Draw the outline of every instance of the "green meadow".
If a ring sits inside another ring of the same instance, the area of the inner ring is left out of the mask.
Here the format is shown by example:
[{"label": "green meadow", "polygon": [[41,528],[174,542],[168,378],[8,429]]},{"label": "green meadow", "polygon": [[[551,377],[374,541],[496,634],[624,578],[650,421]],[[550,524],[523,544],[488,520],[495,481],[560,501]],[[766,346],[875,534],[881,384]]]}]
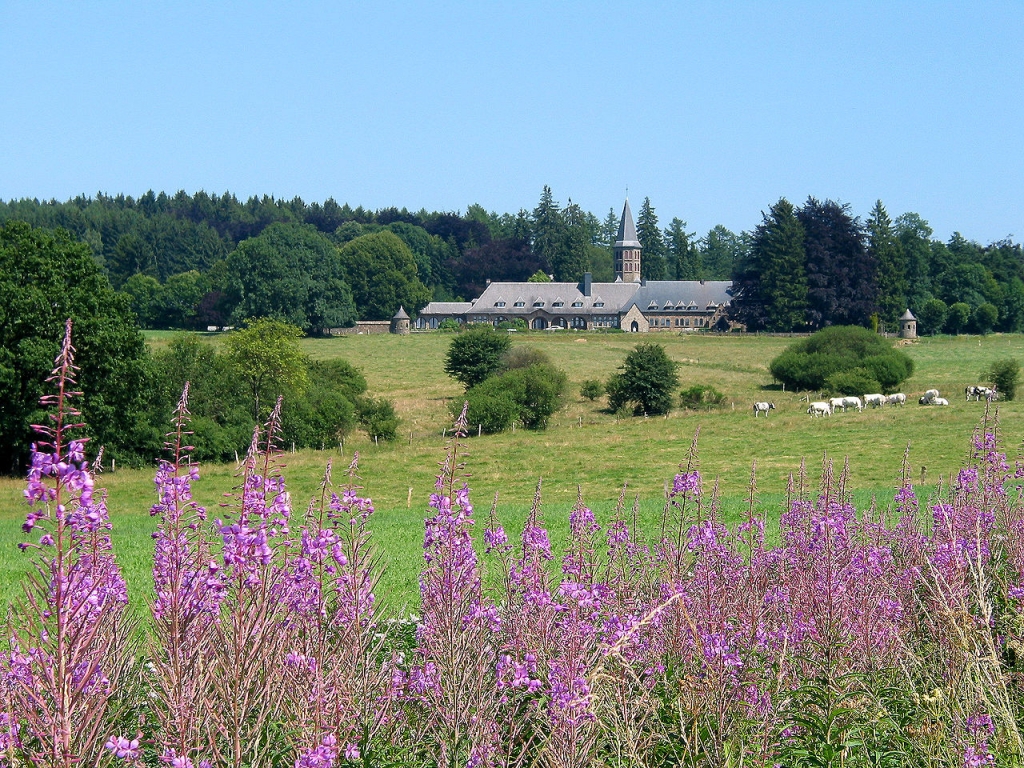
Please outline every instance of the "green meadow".
[{"label": "green meadow", "polygon": [[[794,340],[785,337],[670,335],[515,333],[514,344],[536,346],[567,372],[570,382],[568,404],[543,432],[518,431],[467,439],[462,456],[481,530],[493,502],[500,520],[514,533],[528,511],[540,483],[544,516],[556,542],[565,536],[567,514],[579,492],[600,518],[609,519],[624,488],[627,510],[639,499],[640,523],[649,533],[657,532],[665,491],[699,431],[698,460],[708,493],[717,482],[726,520],[734,521],[745,515],[752,468],[756,465],[757,505],[777,519],[789,480],[805,461],[811,487],[817,484],[823,460],[833,461],[837,472],[849,461],[850,486],[859,505],[887,506],[899,477],[904,453],[910,445],[910,472],[927,493],[959,467],[968,452],[970,435],[985,416],[985,403],[964,402],[963,387],[981,382],[980,374],[992,360],[1011,356],[1024,361],[1024,335],[925,338],[904,347],[915,361],[915,375],[904,384],[908,405],[813,419],[806,414],[806,394],[781,391],[768,374],[768,362]],[[370,523],[386,569],[383,586],[397,605],[415,605],[424,515],[451,428],[451,408],[459,405],[462,388],[441,371],[450,335],[426,333],[403,337],[384,335],[302,340],[303,350],[316,359],[343,357],[363,371],[371,394],[392,398],[403,421],[400,440],[376,446],[360,433],[322,451],[285,451],[282,457],[297,519],[301,516],[331,461],[335,486],[345,483],[345,471],[357,451],[359,483],[377,508]],[[639,340],[660,342],[679,364],[680,388],[709,383],[727,395],[724,406],[711,412],[675,411],[667,417],[616,419],[599,400],[591,403],[577,394],[585,379],[607,379]],[[148,600],[153,520],[147,511],[154,500],[152,469],[108,471],[98,481],[107,490],[116,550],[137,606]],[[17,580],[28,566],[29,556],[16,549],[25,508],[18,479],[0,479],[0,587],[8,599],[18,594]],[[237,480],[235,465],[201,466],[202,478],[194,487],[195,498],[216,518]],[[999,418],[1007,452],[1015,458],[1022,436],[1022,402],[999,403]],[[951,402],[947,408],[918,406],[917,397],[928,388],[937,388]],[[767,418],[751,416],[753,401],[770,400],[777,406]],[[158,348],[171,334],[149,333],[149,343]]]}]

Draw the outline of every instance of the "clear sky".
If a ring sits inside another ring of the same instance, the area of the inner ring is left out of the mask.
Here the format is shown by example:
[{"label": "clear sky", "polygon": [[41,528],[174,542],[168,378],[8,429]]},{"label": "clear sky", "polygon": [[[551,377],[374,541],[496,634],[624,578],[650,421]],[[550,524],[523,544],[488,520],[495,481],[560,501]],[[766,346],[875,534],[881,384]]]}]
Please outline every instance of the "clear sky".
[{"label": "clear sky", "polygon": [[635,212],[648,195],[664,227],[676,215],[701,235],[717,223],[738,231],[753,228],[779,196],[800,204],[810,195],[846,202],[863,218],[880,198],[892,217],[909,210],[920,214],[943,240],[956,231],[983,243],[1024,233],[1024,2],[590,2],[151,2],[0,2],[0,198],[66,199],[78,194],[194,190],[346,202],[354,206],[464,211],[473,202],[500,213],[534,208],[545,183],[563,205],[569,197],[599,216],[620,209],[627,185]]}]

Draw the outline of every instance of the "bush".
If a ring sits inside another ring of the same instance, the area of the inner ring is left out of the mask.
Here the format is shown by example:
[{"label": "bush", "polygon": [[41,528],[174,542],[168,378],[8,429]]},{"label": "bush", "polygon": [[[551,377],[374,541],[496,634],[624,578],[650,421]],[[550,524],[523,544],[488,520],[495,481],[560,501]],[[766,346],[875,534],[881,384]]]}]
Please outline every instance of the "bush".
[{"label": "bush", "polygon": [[588,400],[593,401],[605,394],[605,388],[604,384],[597,380],[588,379],[584,381],[580,388],[580,395]]},{"label": "bush", "polygon": [[535,365],[552,365],[550,357],[543,351],[534,347],[526,346],[512,347],[502,356],[501,363],[501,370],[506,371],[525,368]]},{"label": "bush", "polygon": [[696,385],[680,392],[680,403],[681,407],[692,410],[696,410],[700,409],[718,407],[724,403],[725,395],[712,386],[708,385]]},{"label": "bush", "polygon": [[464,384],[468,389],[480,383],[500,369],[502,356],[511,348],[511,341],[507,334],[500,333],[489,325],[477,325],[468,329],[452,340],[445,359],[444,372]]},{"label": "bush", "polygon": [[1020,371],[1020,365],[1015,359],[1005,358],[993,362],[982,376],[986,378],[994,384],[1001,398],[1008,400],[1014,400]]},{"label": "bush", "polygon": [[834,326],[821,330],[808,338],[791,346],[771,362],[770,369],[775,379],[796,390],[821,390],[834,375],[858,369],[878,383],[882,391],[890,391],[896,388],[913,373],[913,361],[909,356],[893,347],[891,343],[868,329],[854,326]]},{"label": "bush", "polygon": [[528,331],[528,326],[525,320],[521,318],[513,318],[515,319],[502,321],[495,327],[500,330]]},{"label": "bush", "polygon": [[385,398],[366,398],[361,400],[357,407],[359,423],[371,439],[377,438],[387,441],[392,441],[396,439],[400,421],[396,413],[393,403]]},{"label": "bush", "polygon": [[452,318],[445,318],[438,324],[438,330],[444,332],[457,332],[461,331],[463,326],[459,322]]},{"label": "bush", "polygon": [[883,390],[881,385],[867,368],[856,368],[847,371],[843,371],[832,374],[827,378],[824,384],[824,391],[832,395],[848,395],[861,396],[867,393],[877,393]]},{"label": "bush", "polygon": [[634,415],[658,415],[668,413],[673,405],[673,392],[678,384],[678,378],[676,373],[677,363],[671,360],[662,345],[646,342],[637,345],[627,356],[618,374],[613,375],[606,386],[609,397],[609,409],[617,413],[624,405],[631,405]]},{"label": "bush", "polygon": [[[467,391],[465,400],[469,403],[468,420],[471,434],[473,426],[481,426],[484,432],[493,433],[504,431],[517,421],[529,429],[542,429],[546,427],[551,416],[562,406],[567,380],[564,372],[549,364],[537,364],[524,368],[518,368],[490,378]],[[462,407],[460,402],[454,400],[451,404],[451,412],[457,416]]]}]

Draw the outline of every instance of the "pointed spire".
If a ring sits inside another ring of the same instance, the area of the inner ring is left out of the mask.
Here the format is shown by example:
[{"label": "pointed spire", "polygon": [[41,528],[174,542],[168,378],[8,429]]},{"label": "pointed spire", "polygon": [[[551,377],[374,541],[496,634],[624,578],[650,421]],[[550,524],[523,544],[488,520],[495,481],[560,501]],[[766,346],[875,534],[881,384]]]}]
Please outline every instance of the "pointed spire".
[{"label": "pointed spire", "polygon": [[625,201],[615,244],[615,248],[640,248],[641,246],[637,236],[636,229],[627,197]]}]

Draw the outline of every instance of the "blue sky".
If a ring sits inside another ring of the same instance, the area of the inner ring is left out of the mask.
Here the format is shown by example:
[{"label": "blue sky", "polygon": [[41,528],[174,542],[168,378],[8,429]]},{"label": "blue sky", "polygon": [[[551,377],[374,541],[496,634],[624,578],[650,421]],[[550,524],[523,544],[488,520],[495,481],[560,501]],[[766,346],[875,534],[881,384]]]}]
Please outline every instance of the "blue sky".
[{"label": "blue sky", "polygon": [[973,240],[1024,239],[1024,3],[865,2],[691,3],[453,2],[409,3],[3,2],[0,9],[0,198],[67,198],[77,194],[188,190],[347,202],[354,206],[463,211],[471,202],[501,212],[534,207],[546,183],[563,205],[569,197],[600,216],[620,206],[627,186],[635,208],[649,195],[663,225],[676,215],[700,235],[718,223],[736,231],[753,228],[779,196],[800,203],[810,195],[847,202],[863,218],[880,198],[893,217],[908,210],[921,214],[944,240],[956,229]]}]

